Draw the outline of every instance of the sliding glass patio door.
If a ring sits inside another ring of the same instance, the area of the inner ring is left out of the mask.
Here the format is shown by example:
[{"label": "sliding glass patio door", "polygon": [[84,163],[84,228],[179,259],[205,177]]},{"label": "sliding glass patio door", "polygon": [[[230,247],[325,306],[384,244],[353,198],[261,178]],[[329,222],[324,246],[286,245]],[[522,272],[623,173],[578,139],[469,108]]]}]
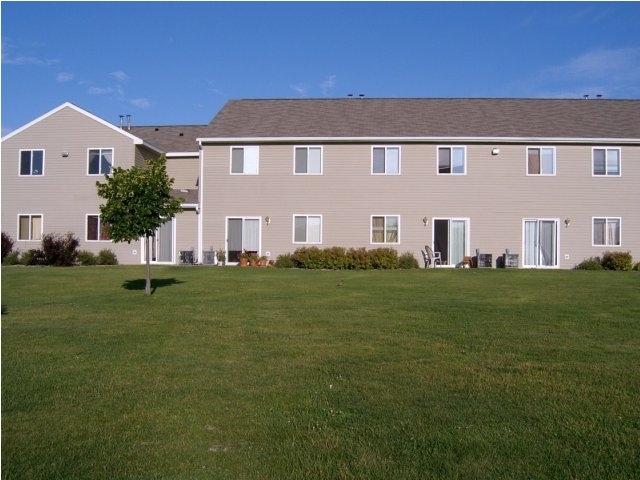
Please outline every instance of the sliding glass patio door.
[{"label": "sliding glass patio door", "polygon": [[553,268],[558,266],[558,220],[552,219],[548,220],[544,219],[525,219],[523,229],[523,251],[524,253],[523,266],[528,267]]},{"label": "sliding glass patio door", "polygon": [[440,251],[443,265],[448,265],[455,266],[461,263],[468,250],[468,219],[451,219],[434,219],[434,236],[433,247],[435,251]]},{"label": "sliding glass patio door", "polygon": [[244,251],[259,253],[260,249],[260,218],[227,218],[227,257],[229,262],[239,262],[238,255]]}]

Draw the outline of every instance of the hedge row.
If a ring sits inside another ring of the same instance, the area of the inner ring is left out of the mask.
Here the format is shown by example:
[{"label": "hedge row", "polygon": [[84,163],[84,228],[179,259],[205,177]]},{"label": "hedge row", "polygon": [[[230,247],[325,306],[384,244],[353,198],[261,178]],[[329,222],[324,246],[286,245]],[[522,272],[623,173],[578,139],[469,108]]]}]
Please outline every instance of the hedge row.
[{"label": "hedge row", "polygon": [[633,265],[633,260],[630,252],[614,252],[608,251],[603,253],[603,257],[591,257],[584,260],[574,268],[582,270],[614,270],[621,271],[640,270],[640,262]]},{"label": "hedge row", "polygon": [[280,255],[275,262],[275,267],[282,268],[321,269],[344,270],[356,270],[377,269],[418,268],[418,263],[414,256],[408,252],[399,256],[396,250],[389,248],[380,248],[368,250],[364,248],[354,248],[332,247],[321,249],[317,247],[302,247],[289,254]]},{"label": "hedge row", "polygon": [[71,233],[63,235],[52,233],[43,236],[40,249],[31,249],[23,252],[13,251],[14,240],[7,234],[2,231],[2,265],[22,265],[33,266],[37,265],[50,266],[72,266],[77,264],[86,265],[114,265],[118,264],[116,256],[110,249],[104,249],[96,255],[85,251],[78,251],[79,240]]}]

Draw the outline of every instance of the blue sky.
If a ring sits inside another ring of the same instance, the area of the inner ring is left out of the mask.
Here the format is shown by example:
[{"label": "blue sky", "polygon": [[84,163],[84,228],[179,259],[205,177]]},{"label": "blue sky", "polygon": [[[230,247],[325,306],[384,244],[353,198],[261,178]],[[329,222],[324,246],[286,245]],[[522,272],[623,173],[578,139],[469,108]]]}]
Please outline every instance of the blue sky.
[{"label": "blue sky", "polygon": [[135,125],[207,124],[227,100],[241,98],[343,98],[349,94],[379,97],[526,97],[579,98],[586,94],[615,98],[640,98],[640,2],[527,2],[511,3],[353,2],[248,3],[242,2],[6,2],[2,2],[2,136],[67,101],[71,102],[116,125],[120,114],[131,115]]}]

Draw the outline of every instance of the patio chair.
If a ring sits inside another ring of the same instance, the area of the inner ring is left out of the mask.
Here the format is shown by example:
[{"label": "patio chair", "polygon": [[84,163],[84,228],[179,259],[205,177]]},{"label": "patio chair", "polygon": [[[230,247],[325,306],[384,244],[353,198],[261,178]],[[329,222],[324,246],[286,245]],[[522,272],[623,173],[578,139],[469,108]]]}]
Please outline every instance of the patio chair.
[{"label": "patio chair", "polygon": [[441,267],[442,265],[441,252],[434,252],[434,251],[430,246],[426,245],[425,244],[425,249],[429,262],[429,264],[433,265],[434,269],[438,263]]}]

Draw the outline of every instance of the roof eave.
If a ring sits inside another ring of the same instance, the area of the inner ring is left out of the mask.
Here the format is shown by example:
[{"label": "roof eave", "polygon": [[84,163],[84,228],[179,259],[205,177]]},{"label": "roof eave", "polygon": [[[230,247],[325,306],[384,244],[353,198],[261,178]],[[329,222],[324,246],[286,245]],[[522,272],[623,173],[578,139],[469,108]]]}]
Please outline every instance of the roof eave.
[{"label": "roof eave", "polygon": [[196,139],[200,145],[207,144],[231,144],[264,143],[319,143],[323,142],[330,143],[374,143],[378,142],[413,143],[448,143],[452,142],[463,143],[530,143],[548,142],[558,144],[588,143],[593,144],[601,143],[628,144],[640,144],[640,138],[585,137],[460,137],[444,136],[422,137],[376,137],[369,137],[205,137]]}]

